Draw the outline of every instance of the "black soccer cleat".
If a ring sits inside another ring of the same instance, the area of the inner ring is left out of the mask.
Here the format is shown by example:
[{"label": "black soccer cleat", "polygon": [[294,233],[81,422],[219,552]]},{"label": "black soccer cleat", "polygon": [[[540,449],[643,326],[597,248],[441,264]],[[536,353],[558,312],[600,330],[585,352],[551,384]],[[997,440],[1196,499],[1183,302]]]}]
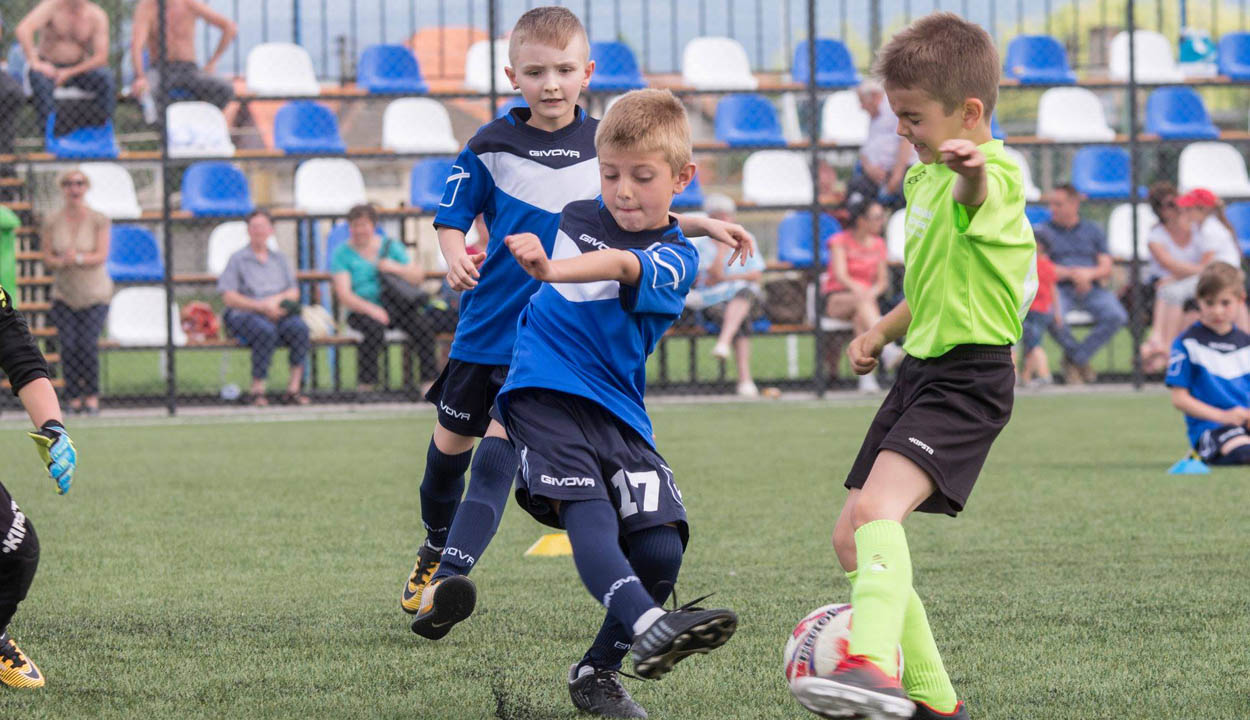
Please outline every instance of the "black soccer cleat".
[{"label": "black soccer cleat", "polygon": [[846,655],[830,675],[798,677],[791,684],[791,691],[803,707],[823,717],[842,717],[860,715],[877,720],[911,720],[916,708],[901,687],[897,678],[888,675],[862,655]]},{"label": "black soccer cleat", "polygon": [[617,718],[647,718],[647,712],[630,695],[620,681],[618,671],[601,669],[575,662],[570,668],[568,678],[569,693],[574,705],[581,711],[604,717]]},{"label": "black soccer cleat", "polygon": [[423,591],[440,564],[441,558],[441,552],[430,547],[427,542],[423,542],[418,553],[418,558],[408,579],[405,583],[401,593],[401,609],[410,614],[415,614],[419,612]]},{"label": "black soccer cleat", "polygon": [[635,671],[643,679],[658,679],[671,670],[674,665],[692,654],[707,653],[725,644],[732,636],[737,628],[738,618],[733,611],[726,609],[705,609],[692,606],[702,600],[705,596],[665,613],[646,630],[634,638],[631,652]]},{"label": "black soccer cleat", "polygon": [[937,711],[920,701],[915,701],[915,713],[911,716],[911,720],[969,720],[970,717],[966,707],[962,701],[958,702],[954,711],[948,714]]},{"label": "black soccer cleat", "polygon": [[468,618],[475,608],[476,598],[475,586],[466,576],[453,575],[436,579],[427,585],[422,595],[420,610],[411,625],[413,632],[428,639],[437,640],[448,634],[454,625]]}]

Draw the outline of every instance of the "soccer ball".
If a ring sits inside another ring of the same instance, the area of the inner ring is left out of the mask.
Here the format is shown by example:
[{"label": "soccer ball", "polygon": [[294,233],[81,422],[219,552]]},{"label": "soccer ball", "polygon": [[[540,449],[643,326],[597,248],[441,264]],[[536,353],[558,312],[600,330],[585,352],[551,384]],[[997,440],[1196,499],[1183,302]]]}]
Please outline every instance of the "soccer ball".
[{"label": "soccer ball", "polygon": [[[851,631],[852,609],[851,604],[828,604],[809,613],[797,624],[787,641],[783,655],[784,673],[789,687],[799,678],[830,675],[847,653]],[[899,665],[897,677],[902,677],[903,659],[900,647],[898,654]],[[849,713],[841,717],[853,718],[859,716]]]}]

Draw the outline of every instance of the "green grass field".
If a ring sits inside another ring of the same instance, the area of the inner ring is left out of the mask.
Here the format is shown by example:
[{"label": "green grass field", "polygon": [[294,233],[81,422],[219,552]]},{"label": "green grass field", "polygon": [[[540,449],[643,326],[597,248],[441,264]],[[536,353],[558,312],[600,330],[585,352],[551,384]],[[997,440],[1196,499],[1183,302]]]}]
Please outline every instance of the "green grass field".
[{"label": "green grass field", "polygon": [[[416,493],[432,415],[415,413],[259,423],[224,419],[79,424],[73,428],[82,462],[72,494],[58,498],[10,414],[0,435],[3,480],[37,527],[43,549],[41,572],[10,630],[50,679],[42,692],[0,691],[0,716],[7,718],[573,718],[563,676],[596,630],[602,611],[581,586],[569,558],[522,558],[544,529],[513,507],[477,571],[479,611],[442,642],[426,642],[412,634],[396,600],[420,538]],[[915,517],[907,524],[919,589],[956,685],[979,720],[1142,718],[1243,720],[1249,716],[1250,473],[1234,470],[1180,478],[1164,472],[1184,451],[1180,420],[1158,391],[1152,393],[1022,396],[963,517]],[[661,405],[653,410],[661,449],[678,474],[694,530],[678,589],[686,600],[707,592],[741,614],[741,630],[724,649],[683,663],[660,683],[625,682],[656,719],[806,718],[781,681],[780,651],[795,621],[820,604],[849,597],[827,538],[844,492],[840,485],[875,407],[875,399],[815,403]]]}]

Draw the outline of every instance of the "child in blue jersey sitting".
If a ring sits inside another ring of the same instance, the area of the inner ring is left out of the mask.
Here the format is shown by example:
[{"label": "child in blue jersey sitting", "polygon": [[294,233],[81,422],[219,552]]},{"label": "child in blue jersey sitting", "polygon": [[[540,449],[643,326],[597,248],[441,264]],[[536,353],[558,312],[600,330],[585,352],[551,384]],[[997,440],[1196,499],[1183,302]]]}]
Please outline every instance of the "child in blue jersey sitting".
[{"label": "child in blue jersey sitting", "polygon": [[1190,444],[1205,463],[1216,465],[1250,465],[1250,344],[1250,335],[1235,326],[1233,318],[1246,301],[1243,275],[1240,270],[1227,263],[1217,261],[1208,265],[1199,276],[1196,292],[1199,308],[1199,321],[1178,337],[1172,347],[1165,384],[1171,388],[1173,406],[1185,414]]},{"label": "child in blue jersey sitting", "polygon": [[[588,590],[607,610],[610,620],[599,633],[618,633],[617,647],[631,647],[635,673],[645,678],[659,678],[687,655],[707,652],[725,643],[736,629],[737,617],[731,610],[684,607],[666,612],[660,608],[677,576],[688,535],[685,511],[671,468],[655,449],[652,426],[644,405],[646,359],[680,312],[698,269],[698,254],[669,213],[671,201],[693,178],[690,130],[683,106],[667,91],[639,90],[619,98],[600,123],[595,139],[600,165],[602,198],[569,203],[563,210],[550,259],[539,236],[526,232],[504,239],[522,268],[543,284],[522,312],[511,367],[494,407],[521,459],[517,501],[541,522],[567,530],[577,570]],[[570,692],[579,708],[616,717],[646,717],[616,678],[623,651],[616,657],[586,656],[569,670]]]}]

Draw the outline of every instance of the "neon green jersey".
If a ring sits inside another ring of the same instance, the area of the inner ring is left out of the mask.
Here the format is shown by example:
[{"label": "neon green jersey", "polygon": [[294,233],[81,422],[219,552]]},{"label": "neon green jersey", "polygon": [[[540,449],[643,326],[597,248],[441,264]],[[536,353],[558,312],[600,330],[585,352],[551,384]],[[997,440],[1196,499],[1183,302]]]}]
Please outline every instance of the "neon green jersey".
[{"label": "neon green jersey", "polygon": [[911,166],[903,182],[906,200],[904,293],[912,315],[903,348],[908,354],[920,358],[936,357],[961,344],[1012,345],[1021,338],[1021,322],[1037,289],[1035,240],[1024,213],[1023,183],[1019,168],[1005,152],[1001,140],[979,145],[986,158],[987,196],[970,221],[967,208],[954,200],[952,193],[958,175],[941,163]]}]

